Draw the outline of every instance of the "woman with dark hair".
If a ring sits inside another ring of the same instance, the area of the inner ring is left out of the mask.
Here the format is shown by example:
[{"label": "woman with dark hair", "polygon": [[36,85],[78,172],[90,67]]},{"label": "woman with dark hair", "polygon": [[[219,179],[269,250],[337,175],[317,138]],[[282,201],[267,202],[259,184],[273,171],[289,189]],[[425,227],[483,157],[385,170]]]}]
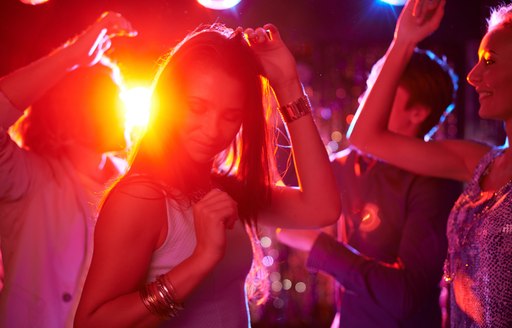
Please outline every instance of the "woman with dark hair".
[{"label": "woman with dark hair", "polygon": [[[294,59],[273,25],[243,31],[240,27],[235,31],[217,24],[192,33],[167,56],[155,80],[152,119],[133,156],[130,170],[111,190],[103,203],[95,233],[94,255],[75,321],[78,327],[102,326],[115,327],[138,326],[207,327],[247,327],[250,322],[247,309],[245,282],[252,263],[252,248],[258,250],[257,227],[258,223],[275,226],[311,228],[333,224],[338,218],[340,205],[327,154],[311,115],[311,107],[298,79]],[[292,139],[295,162],[301,188],[280,187],[276,185],[266,112],[271,94],[269,83],[275,94]]]}]

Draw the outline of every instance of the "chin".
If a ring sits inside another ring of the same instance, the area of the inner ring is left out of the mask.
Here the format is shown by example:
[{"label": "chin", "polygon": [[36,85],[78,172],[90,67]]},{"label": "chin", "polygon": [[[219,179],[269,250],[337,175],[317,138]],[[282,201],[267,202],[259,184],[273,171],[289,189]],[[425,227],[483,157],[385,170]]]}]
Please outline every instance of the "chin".
[{"label": "chin", "polygon": [[481,105],[478,112],[479,117],[483,119],[495,119],[495,117],[493,117],[489,111],[490,110],[486,110],[486,108]]}]

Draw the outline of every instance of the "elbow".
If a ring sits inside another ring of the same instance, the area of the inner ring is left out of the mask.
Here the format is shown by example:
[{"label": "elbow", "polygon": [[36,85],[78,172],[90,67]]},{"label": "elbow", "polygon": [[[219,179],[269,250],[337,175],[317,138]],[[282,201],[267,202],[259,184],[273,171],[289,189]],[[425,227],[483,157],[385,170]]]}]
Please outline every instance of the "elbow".
[{"label": "elbow", "polygon": [[380,142],[381,144],[383,138],[388,130],[386,126],[381,128],[376,126],[372,128],[363,126],[361,124],[356,124],[352,123],[346,136],[347,140],[349,144],[364,152],[368,152],[373,149],[377,147]]},{"label": "elbow", "polygon": [[323,210],[321,211],[322,215],[318,222],[319,226],[323,227],[335,224],[338,220],[341,214],[342,207],[341,202],[339,195],[337,195],[331,199],[330,199],[322,206]]},{"label": "elbow", "polygon": [[82,328],[93,327],[102,326],[95,322],[93,313],[87,309],[85,309],[83,305],[79,304],[78,308],[75,314],[73,325],[74,328]]},{"label": "elbow", "polygon": [[337,196],[332,205],[333,207],[330,214],[329,219],[329,225],[334,224],[337,222],[341,214],[342,208],[341,201],[339,196]]},{"label": "elbow", "polygon": [[360,129],[354,128],[347,133],[347,140],[349,144],[361,150],[362,151],[366,151],[370,138],[369,139],[369,134],[367,134],[360,132]]}]

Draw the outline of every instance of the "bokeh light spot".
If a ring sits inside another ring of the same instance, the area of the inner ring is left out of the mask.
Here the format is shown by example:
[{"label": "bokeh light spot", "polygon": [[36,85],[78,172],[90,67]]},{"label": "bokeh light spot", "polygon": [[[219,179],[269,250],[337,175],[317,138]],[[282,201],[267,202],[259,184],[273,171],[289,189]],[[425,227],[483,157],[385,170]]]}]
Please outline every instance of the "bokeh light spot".
[{"label": "bokeh light spot", "polygon": [[302,293],[306,291],[306,284],[303,282],[298,282],[295,286],[295,291],[299,293]]}]

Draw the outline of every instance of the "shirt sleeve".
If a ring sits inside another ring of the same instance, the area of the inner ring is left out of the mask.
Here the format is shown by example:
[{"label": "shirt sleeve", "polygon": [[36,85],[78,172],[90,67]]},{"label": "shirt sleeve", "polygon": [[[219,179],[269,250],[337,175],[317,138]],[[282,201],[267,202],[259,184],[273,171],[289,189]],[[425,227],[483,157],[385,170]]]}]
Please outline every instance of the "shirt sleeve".
[{"label": "shirt sleeve", "polygon": [[426,295],[438,286],[442,275],[442,269],[447,250],[446,231],[447,218],[451,208],[460,191],[460,184],[453,181],[429,178],[419,178],[409,190],[407,204],[407,219],[403,231],[397,258],[394,263],[386,263],[368,257],[347,245],[339,242],[327,234],[321,234],[314,244],[307,261],[307,266],[311,269],[321,270],[333,276],[348,291],[366,297],[372,298],[375,302],[398,318],[406,318],[416,307],[422,303]]},{"label": "shirt sleeve", "polygon": [[24,195],[28,188],[30,183],[30,176],[28,167],[26,152],[20,148],[10,137],[8,133],[0,126],[0,203],[19,200]]},{"label": "shirt sleeve", "polygon": [[14,106],[10,100],[6,97],[4,93],[0,90],[0,127],[6,130],[18,120],[22,115],[24,113]]}]

